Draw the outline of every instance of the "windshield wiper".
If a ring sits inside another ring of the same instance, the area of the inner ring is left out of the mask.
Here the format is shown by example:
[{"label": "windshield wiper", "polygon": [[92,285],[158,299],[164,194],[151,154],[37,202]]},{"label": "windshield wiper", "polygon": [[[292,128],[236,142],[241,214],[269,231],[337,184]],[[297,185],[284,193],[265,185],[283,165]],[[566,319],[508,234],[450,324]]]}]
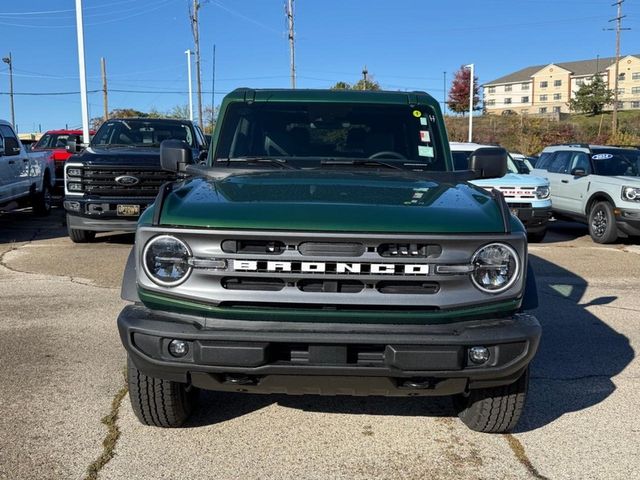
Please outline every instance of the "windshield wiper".
[{"label": "windshield wiper", "polygon": [[322,160],[320,164],[323,166],[325,165],[346,166],[382,166],[388,168],[402,170],[406,170],[400,166],[385,162],[377,160],[371,159],[349,160],[337,160],[329,159],[327,160]]},{"label": "windshield wiper", "polygon": [[238,157],[236,158],[218,159],[218,162],[226,162],[229,164],[236,162],[241,162],[249,164],[265,164],[276,165],[282,168],[287,169],[297,169],[297,168],[287,163],[287,160],[280,158],[251,157]]}]

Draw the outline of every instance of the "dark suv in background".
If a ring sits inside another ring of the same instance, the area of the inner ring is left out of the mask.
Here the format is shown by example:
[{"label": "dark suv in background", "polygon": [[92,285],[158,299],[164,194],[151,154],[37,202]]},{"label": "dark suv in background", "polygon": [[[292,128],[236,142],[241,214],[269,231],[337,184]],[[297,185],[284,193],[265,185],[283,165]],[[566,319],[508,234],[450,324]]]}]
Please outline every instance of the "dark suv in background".
[{"label": "dark suv in background", "polygon": [[70,158],[66,163],[64,173],[64,207],[67,213],[67,224],[69,236],[76,244],[93,240],[96,232],[111,231],[134,232],[140,215],[155,198],[161,185],[166,182],[175,180],[175,175],[161,170],[159,148],[162,141],[170,139],[182,141],[191,151],[195,162],[206,158],[207,148],[203,133],[189,121],[172,119],[127,118],[109,120],[102,125],[93,138],[88,148],[81,153]]}]

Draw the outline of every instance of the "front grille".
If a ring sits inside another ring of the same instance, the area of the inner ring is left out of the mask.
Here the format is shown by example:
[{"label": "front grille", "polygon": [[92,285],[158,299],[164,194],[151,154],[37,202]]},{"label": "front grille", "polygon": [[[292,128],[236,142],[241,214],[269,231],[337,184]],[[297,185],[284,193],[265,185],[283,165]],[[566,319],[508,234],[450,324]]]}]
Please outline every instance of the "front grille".
[{"label": "front grille", "polygon": [[[88,166],[82,169],[82,184],[83,192],[90,195],[97,196],[130,197],[155,197],[163,183],[176,180],[176,175],[169,172],[162,171],[155,167],[130,169]],[[131,177],[137,179],[137,183],[133,184],[122,184],[115,180],[121,177]]]},{"label": "front grille", "polygon": [[532,208],[532,204],[530,203],[523,203],[515,202],[511,202],[507,204],[509,208]]},{"label": "front grille", "polygon": [[500,186],[498,187],[493,187],[498,190],[504,195],[505,199],[515,198],[522,199],[536,199],[536,187],[530,187],[508,186]]}]

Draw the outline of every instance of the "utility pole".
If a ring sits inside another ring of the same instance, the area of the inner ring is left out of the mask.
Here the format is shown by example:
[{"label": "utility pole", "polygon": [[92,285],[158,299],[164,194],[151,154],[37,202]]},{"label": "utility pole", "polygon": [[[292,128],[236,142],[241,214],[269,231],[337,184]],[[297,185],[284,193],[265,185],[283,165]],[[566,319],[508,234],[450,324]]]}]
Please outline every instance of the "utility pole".
[{"label": "utility pole", "polygon": [[[612,133],[614,136],[617,132],[618,118],[618,99],[619,77],[620,47],[620,38],[622,30],[631,30],[628,28],[621,28],[622,20],[625,16],[622,15],[622,5],[625,0],[618,0],[611,6],[617,6],[617,16],[608,22],[616,22],[616,60],[615,69],[614,92],[614,101],[612,117]],[[610,28],[609,30],[615,30]]]},{"label": "utility pole", "polygon": [[83,21],[82,0],[75,0],[78,53],[81,100],[82,119],[83,139],[86,144],[89,140],[89,117],[88,108],[87,87],[85,61],[84,40]]},{"label": "utility pole", "polygon": [[2,58],[3,62],[8,64],[9,68],[10,93],[10,100],[11,120],[11,124],[15,127],[15,121],[14,102],[13,79],[13,69],[12,56],[11,51],[8,57]]},{"label": "utility pole", "polygon": [[189,117],[190,121],[193,121],[193,109],[192,86],[191,62],[192,51],[189,48],[185,53],[187,57],[187,62],[188,84],[189,108]]},{"label": "utility pole", "polygon": [[215,118],[215,80],[216,70],[215,72],[216,66],[216,46],[214,43],[213,47],[212,70],[212,93],[211,116],[211,134],[213,134]]},{"label": "utility pole", "polygon": [[468,142],[471,143],[472,141],[473,118],[472,113],[473,113],[474,93],[474,64],[470,64],[470,65],[465,66],[470,69],[470,89],[469,96],[470,94],[469,105],[469,117],[468,138]]},{"label": "utility pole", "polygon": [[367,90],[368,88],[368,71],[366,65],[365,65],[362,71],[363,77],[364,86],[364,90]]},{"label": "utility pole", "polygon": [[198,14],[200,7],[199,0],[193,0],[193,6],[190,15],[192,31],[195,47],[196,69],[197,96],[198,106],[198,123],[201,129],[203,128],[202,94],[201,79],[201,63],[200,50]]},{"label": "utility pole", "polygon": [[102,85],[103,95],[104,117],[105,122],[109,119],[108,108],[108,97],[107,84],[106,67],[106,63],[104,57],[101,57],[101,65]]},{"label": "utility pole", "polygon": [[447,90],[446,75],[446,71],[444,71],[443,74],[443,115],[447,114],[446,113],[446,106]]},{"label": "utility pole", "polygon": [[294,19],[294,13],[293,0],[288,0],[287,6],[285,8],[285,12],[288,22],[288,35],[290,51],[290,66],[291,88],[295,89],[296,87],[295,53]]}]

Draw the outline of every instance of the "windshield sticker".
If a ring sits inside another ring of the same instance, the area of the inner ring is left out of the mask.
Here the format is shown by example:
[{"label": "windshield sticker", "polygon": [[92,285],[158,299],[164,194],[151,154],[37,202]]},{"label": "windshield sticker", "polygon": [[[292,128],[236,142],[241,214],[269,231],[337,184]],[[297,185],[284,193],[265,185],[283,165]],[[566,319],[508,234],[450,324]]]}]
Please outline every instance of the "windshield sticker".
[{"label": "windshield sticker", "polygon": [[425,117],[421,117],[420,120],[420,124],[424,126],[427,126],[427,118]]},{"label": "windshield sticker", "polygon": [[417,118],[418,118],[422,116],[422,112],[419,110],[414,110],[413,112],[413,116]]},{"label": "windshield sticker", "polygon": [[596,154],[592,156],[592,159],[595,160],[604,160],[613,158],[613,155],[608,153],[603,153],[601,154]]},{"label": "windshield sticker", "polygon": [[425,131],[423,130],[421,131],[420,132],[420,141],[425,143],[429,143],[430,141],[430,136],[429,131]]},{"label": "windshield sticker", "polygon": [[419,147],[418,145],[418,155],[424,157],[428,157],[433,158],[434,156],[434,151],[433,147],[420,145]]}]

